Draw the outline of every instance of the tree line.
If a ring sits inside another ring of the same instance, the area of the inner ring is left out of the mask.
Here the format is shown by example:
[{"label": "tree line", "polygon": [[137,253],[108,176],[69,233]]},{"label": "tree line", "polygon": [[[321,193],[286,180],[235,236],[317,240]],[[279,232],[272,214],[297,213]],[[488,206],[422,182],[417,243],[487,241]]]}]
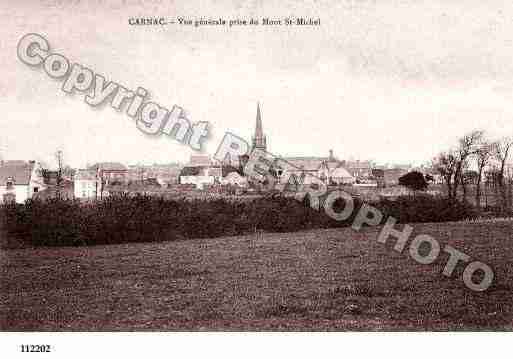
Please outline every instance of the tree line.
[{"label": "tree line", "polygon": [[[475,193],[475,199],[478,209],[482,209],[481,201],[483,192],[483,179],[486,185],[494,188],[496,195],[499,200],[498,207],[502,212],[510,213],[512,208],[512,189],[513,177],[511,171],[507,168],[513,144],[513,136],[507,136],[494,140],[487,137],[485,132],[481,130],[474,130],[459,138],[457,144],[448,150],[439,153],[433,161],[433,167],[440,174],[447,189],[447,195],[449,199],[454,200],[458,199],[458,195],[461,191],[461,197],[465,202],[468,198],[468,183],[474,182],[476,188]],[[472,177],[474,181],[468,181]]]}]

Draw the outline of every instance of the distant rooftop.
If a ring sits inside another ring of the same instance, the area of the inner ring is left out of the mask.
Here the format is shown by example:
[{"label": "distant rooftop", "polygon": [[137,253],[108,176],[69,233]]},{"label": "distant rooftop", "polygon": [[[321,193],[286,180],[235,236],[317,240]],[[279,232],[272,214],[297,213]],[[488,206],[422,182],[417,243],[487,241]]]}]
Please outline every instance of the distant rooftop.
[{"label": "distant rooftop", "polygon": [[9,178],[13,179],[15,184],[20,185],[25,185],[29,184],[32,171],[34,166],[34,162],[31,162],[19,160],[12,160],[10,161],[4,161],[0,162],[0,185],[5,185],[5,184]]},{"label": "distant rooftop", "polygon": [[76,172],[74,179],[77,180],[95,180],[96,178],[96,170],[80,169]]},{"label": "distant rooftop", "polygon": [[123,164],[118,162],[100,162],[88,167],[88,170],[93,170],[97,171],[99,169],[109,171],[120,171],[129,169]]},{"label": "distant rooftop", "polygon": [[212,165],[212,160],[210,156],[211,155],[191,155],[189,163],[186,165],[191,166],[208,166]]}]

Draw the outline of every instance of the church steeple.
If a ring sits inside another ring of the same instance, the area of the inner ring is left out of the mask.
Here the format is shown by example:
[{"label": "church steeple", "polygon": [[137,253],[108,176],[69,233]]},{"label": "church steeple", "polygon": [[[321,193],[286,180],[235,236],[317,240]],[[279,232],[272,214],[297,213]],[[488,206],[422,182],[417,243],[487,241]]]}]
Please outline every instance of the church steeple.
[{"label": "church steeple", "polygon": [[257,148],[266,151],[266,137],[263,133],[262,121],[261,116],[261,112],[259,103],[257,103],[257,108],[256,123],[255,134],[253,138],[253,148]]}]

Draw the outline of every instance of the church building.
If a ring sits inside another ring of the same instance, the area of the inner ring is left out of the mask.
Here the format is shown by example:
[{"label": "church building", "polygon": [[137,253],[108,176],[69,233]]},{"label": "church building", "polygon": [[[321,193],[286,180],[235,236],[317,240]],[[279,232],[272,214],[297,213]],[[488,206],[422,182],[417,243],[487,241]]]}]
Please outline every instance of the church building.
[{"label": "church building", "polygon": [[[343,166],[343,162],[337,159],[334,155],[331,149],[327,157],[304,156],[300,157],[281,157],[287,164],[275,169],[278,175],[280,180],[292,180],[299,184],[308,184],[313,180],[312,176],[317,177],[327,184],[351,184],[355,183],[355,177],[350,174]],[[252,150],[257,149],[267,151],[267,139],[263,131],[262,116],[259,102],[257,108],[255,133],[252,139]]]}]

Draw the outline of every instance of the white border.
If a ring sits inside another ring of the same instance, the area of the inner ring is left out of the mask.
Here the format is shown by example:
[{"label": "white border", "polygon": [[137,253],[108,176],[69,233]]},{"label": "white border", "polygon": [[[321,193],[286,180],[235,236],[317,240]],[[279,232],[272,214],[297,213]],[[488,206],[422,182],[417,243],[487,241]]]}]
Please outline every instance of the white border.
[{"label": "white border", "polygon": [[[433,358],[480,358],[509,356],[512,333],[456,333],[452,332],[440,333],[377,333],[373,332],[333,333],[317,333],[304,332],[298,333],[256,332],[238,333],[172,333],[156,332],[122,333],[0,333],[0,358],[7,358],[96,358],[235,358],[239,359],[284,358],[402,358],[414,359]],[[50,344],[53,349],[51,353],[21,353],[20,344]]]}]

